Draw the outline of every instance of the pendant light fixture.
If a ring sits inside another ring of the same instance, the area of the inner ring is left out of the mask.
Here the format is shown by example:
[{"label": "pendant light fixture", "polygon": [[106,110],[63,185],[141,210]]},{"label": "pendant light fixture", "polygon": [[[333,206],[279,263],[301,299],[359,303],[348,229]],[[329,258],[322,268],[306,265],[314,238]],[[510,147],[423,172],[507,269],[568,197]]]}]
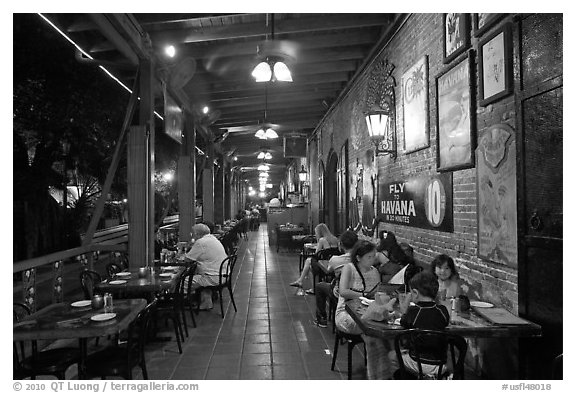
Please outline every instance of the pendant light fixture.
[{"label": "pendant light fixture", "polygon": [[262,126],[258,130],[255,134],[255,137],[266,140],[267,139],[274,139],[278,138],[278,134],[273,129],[269,127],[266,120],[267,118],[267,85],[265,85],[265,97],[264,118],[264,122]]},{"label": "pendant light fixture", "polygon": [[293,82],[291,73],[285,61],[289,56],[281,51],[279,46],[274,41],[274,14],[266,14],[266,24],[268,27],[268,16],[271,15],[271,19],[270,23],[271,27],[271,41],[265,40],[258,48],[258,54],[262,59],[262,61],[256,65],[252,72],[252,76],[254,77],[256,82],[274,82],[278,81],[283,82]]}]

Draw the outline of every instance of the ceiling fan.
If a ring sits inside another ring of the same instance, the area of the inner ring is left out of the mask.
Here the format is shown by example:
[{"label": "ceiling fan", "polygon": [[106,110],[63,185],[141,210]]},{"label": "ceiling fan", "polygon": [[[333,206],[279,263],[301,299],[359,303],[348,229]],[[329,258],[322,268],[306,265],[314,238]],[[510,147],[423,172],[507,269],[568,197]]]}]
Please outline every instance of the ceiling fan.
[{"label": "ceiling fan", "polygon": [[217,47],[212,50],[204,63],[206,71],[219,75],[243,72],[250,74],[257,64],[268,59],[274,62],[281,60],[289,66],[295,63],[297,60],[300,49],[300,44],[292,40],[280,39],[275,39],[275,19],[274,14],[265,14],[265,39],[254,43],[255,55],[247,57],[244,52],[247,42],[229,44]]}]

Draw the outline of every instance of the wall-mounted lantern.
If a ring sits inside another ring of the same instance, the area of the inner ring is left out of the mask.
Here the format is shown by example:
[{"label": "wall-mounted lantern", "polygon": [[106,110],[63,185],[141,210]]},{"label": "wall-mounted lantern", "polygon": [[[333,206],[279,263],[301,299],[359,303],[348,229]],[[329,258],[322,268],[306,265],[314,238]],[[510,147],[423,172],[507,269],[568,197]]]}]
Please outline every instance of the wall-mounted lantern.
[{"label": "wall-mounted lantern", "polygon": [[365,118],[370,137],[375,146],[376,154],[390,154],[391,158],[396,158],[396,133],[395,98],[394,91],[395,81],[391,74],[395,67],[386,60],[376,65],[368,82]]}]

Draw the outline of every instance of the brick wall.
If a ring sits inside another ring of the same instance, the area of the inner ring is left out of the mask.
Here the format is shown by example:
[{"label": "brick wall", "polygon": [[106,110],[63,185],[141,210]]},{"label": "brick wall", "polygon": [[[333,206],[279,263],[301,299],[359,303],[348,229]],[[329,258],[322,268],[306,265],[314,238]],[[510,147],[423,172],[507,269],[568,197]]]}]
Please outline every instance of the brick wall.
[{"label": "brick wall", "polygon": [[[396,67],[392,74],[396,82],[396,124],[398,157],[394,160],[387,156],[378,156],[376,164],[380,182],[394,181],[416,176],[436,174],[436,89],[435,78],[456,61],[443,65],[443,14],[413,14],[379,56],[376,62],[386,59]],[[387,229],[395,232],[399,241],[407,242],[413,246],[417,260],[423,264],[429,264],[438,253],[445,253],[453,257],[470,296],[489,301],[515,312],[518,308],[517,269],[481,259],[477,255],[477,193],[476,168],[453,171],[453,195],[454,229],[453,233],[440,232],[398,225],[386,224]],[[326,163],[331,148],[339,154],[342,144],[349,141],[349,179],[352,184],[358,162],[366,168],[371,166],[369,150],[374,148],[369,139],[363,113],[366,100],[366,90],[371,68],[369,68],[319,129],[321,143],[318,147],[318,159]],[[429,75],[429,105],[430,147],[406,155],[403,151],[403,111],[400,85],[402,74],[424,55],[428,55]],[[515,129],[515,115],[514,96],[511,95],[485,108],[475,105],[477,137],[481,136],[486,128],[497,123],[507,123]],[[475,66],[472,73],[477,79],[477,52],[478,40],[470,33]],[[312,180],[312,198],[318,198],[317,184]],[[364,181],[364,191],[370,182],[365,170]],[[503,20],[491,29],[507,21]],[[361,205],[361,209],[371,207]]]}]

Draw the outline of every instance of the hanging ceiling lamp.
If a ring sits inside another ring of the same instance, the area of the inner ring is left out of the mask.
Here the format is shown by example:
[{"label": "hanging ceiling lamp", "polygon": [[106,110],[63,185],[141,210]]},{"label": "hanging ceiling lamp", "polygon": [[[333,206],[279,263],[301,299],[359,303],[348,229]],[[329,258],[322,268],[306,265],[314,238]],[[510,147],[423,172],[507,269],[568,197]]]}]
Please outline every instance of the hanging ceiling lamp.
[{"label": "hanging ceiling lamp", "polygon": [[262,151],[258,154],[257,158],[259,159],[268,160],[272,159],[272,155],[268,152],[266,151]]},{"label": "hanging ceiling lamp", "polygon": [[269,126],[266,121],[267,117],[267,84],[265,87],[265,97],[264,118],[264,122],[262,126],[258,130],[255,134],[255,137],[266,140],[269,139],[274,139],[278,138],[278,134],[271,128]]},{"label": "hanging ceiling lamp", "polygon": [[[262,61],[256,65],[251,74],[255,79],[256,82],[274,82],[278,81],[285,82],[293,82],[290,70],[286,64],[285,61],[291,58],[282,42],[278,43],[274,42],[274,14],[271,14],[271,41],[265,40],[258,48],[258,54],[262,59]],[[266,16],[266,24],[268,27],[268,19],[269,13]]]},{"label": "hanging ceiling lamp", "polygon": [[264,164],[259,165],[257,169],[260,171],[266,171],[270,170],[270,168],[267,164],[263,163]]}]

